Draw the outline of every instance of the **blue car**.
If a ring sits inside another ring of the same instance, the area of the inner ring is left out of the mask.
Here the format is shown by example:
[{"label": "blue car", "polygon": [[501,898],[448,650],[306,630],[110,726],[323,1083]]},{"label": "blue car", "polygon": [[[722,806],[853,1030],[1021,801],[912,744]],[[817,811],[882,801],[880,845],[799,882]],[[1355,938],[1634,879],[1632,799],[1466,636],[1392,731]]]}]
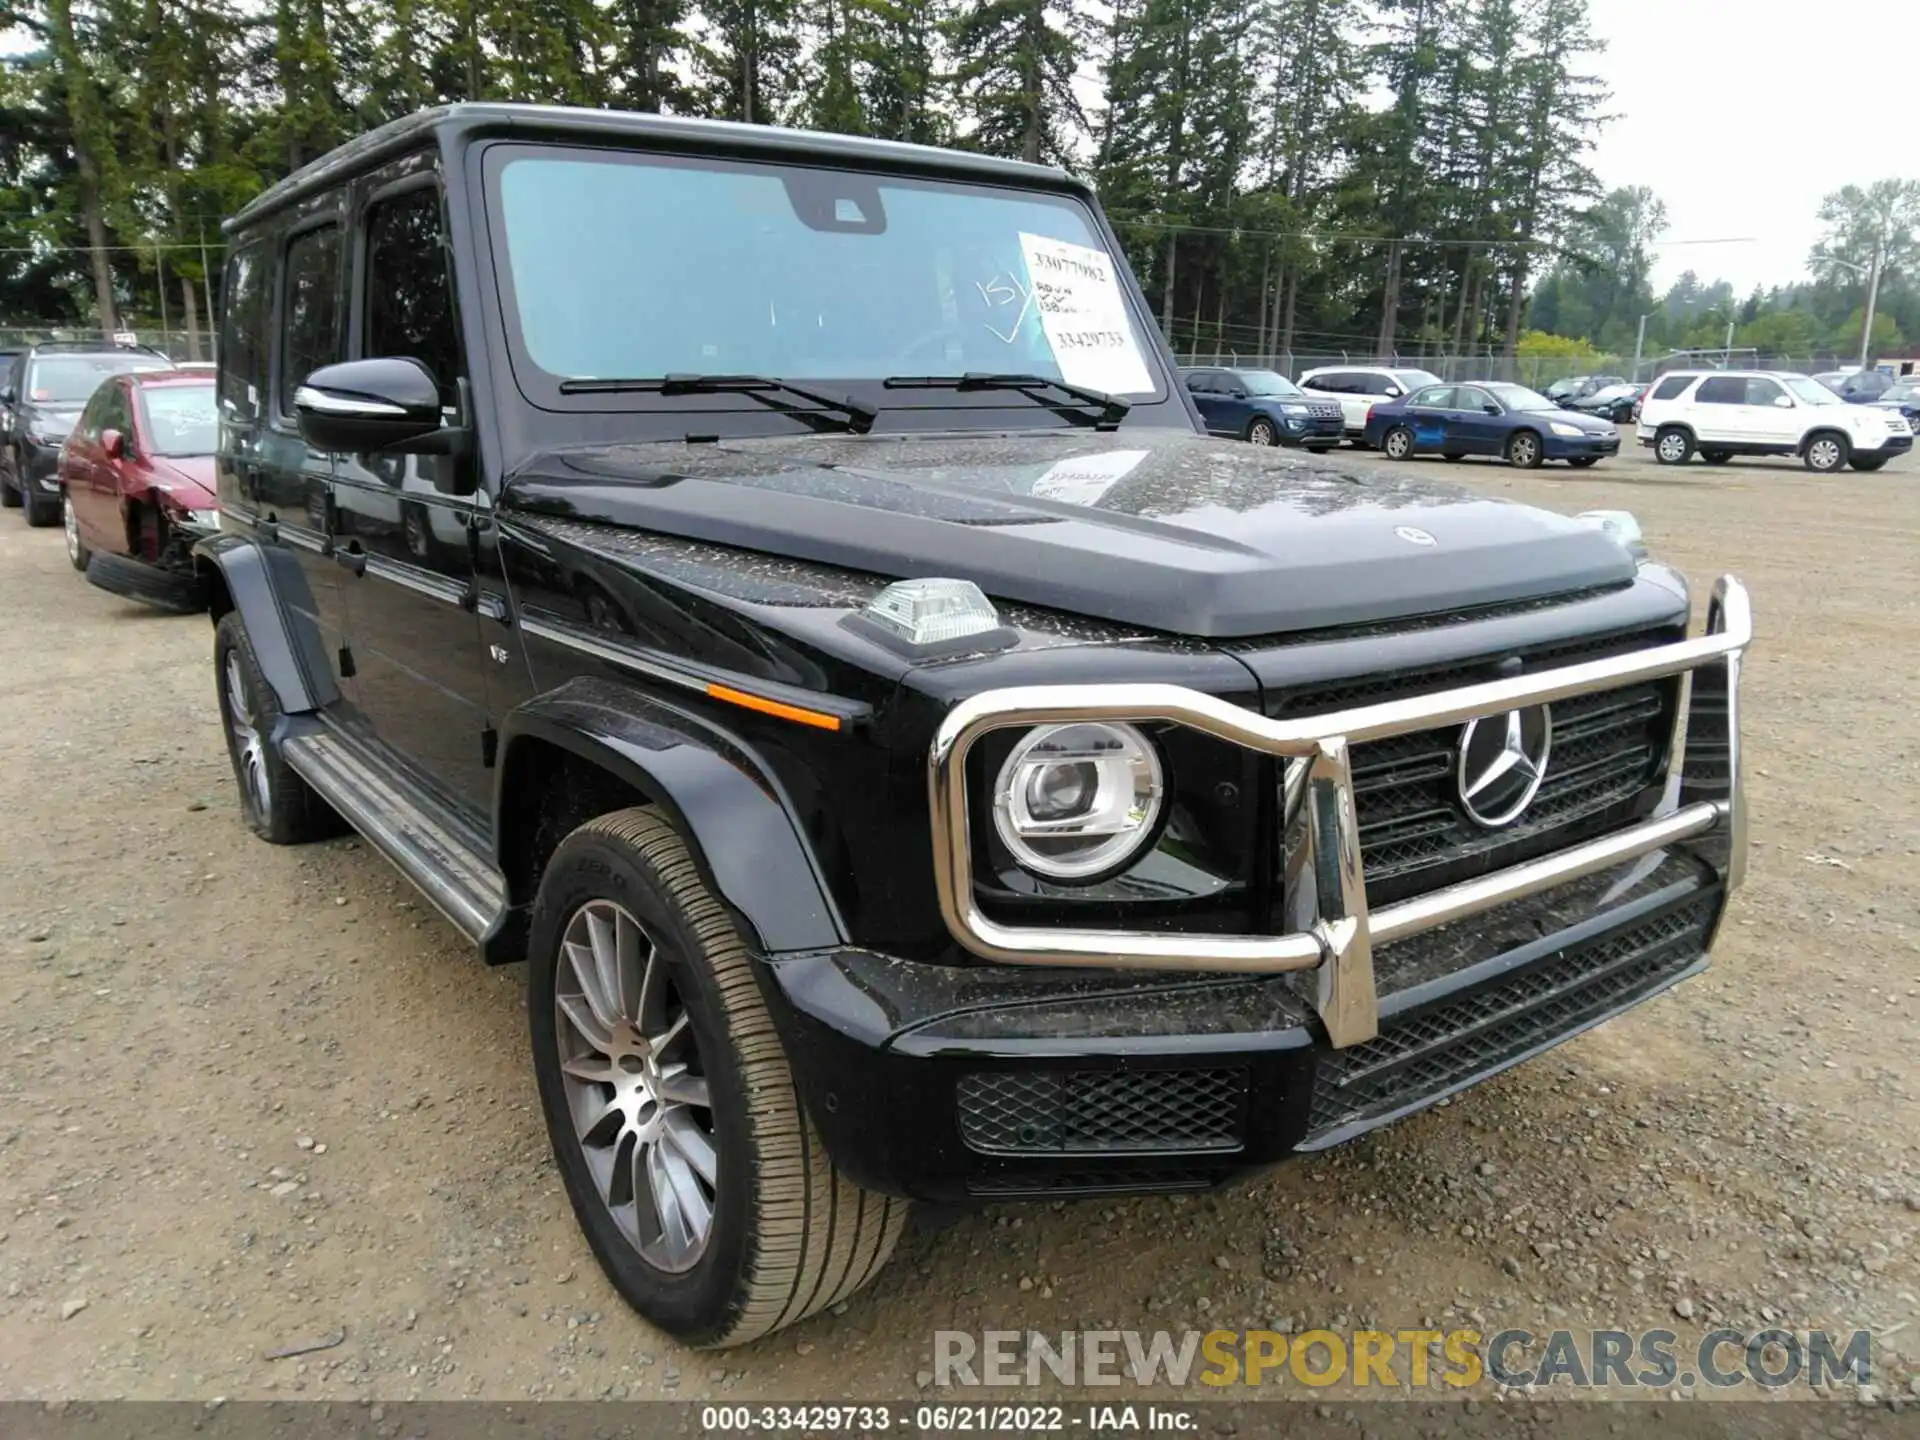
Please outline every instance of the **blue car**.
[{"label": "blue car", "polygon": [[1341,443],[1345,429],[1339,404],[1310,398],[1287,378],[1271,370],[1196,366],[1180,371],[1208,432],[1257,444],[1304,447],[1319,454]]},{"label": "blue car", "polygon": [[1523,386],[1494,382],[1426,386],[1398,399],[1374,405],[1364,427],[1364,443],[1396,461],[1424,453],[1437,453],[1450,460],[1473,455],[1496,457],[1520,468],[1535,468],[1547,460],[1562,460],[1579,469],[1618,452],[1620,441],[1616,427],[1604,420],[1563,409],[1542,395]]},{"label": "blue car", "polygon": [[1906,418],[1911,429],[1920,434],[1920,380],[1910,376],[1899,378],[1880,394],[1879,398],[1871,403],[1881,408],[1897,411]]}]

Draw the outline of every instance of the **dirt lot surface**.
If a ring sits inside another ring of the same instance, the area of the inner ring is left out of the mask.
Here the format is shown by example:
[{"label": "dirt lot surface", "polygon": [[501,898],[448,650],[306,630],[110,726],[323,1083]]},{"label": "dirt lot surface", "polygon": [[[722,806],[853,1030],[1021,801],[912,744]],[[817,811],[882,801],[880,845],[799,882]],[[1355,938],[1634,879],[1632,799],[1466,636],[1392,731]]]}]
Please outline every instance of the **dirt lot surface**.
[{"label": "dirt lot surface", "polygon": [[[1573,1327],[1873,1330],[1879,1399],[1920,1395],[1920,605],[1920,461],[1821,480],[1784,461],[1660,471],[1632,454],[1588,473],[1445,467],[1470,485],[1561,509],[1633,508],[1659,551],[1704,583],[1729,568],[1752,586],[1760,628],[1746,689],[1754,847],[1751,877],[1710,974],[1446,1105],[1346,1148],[1218,1196],[1000,1208],[910,1235],[882,1279],[839,1312],[724,1356],[683,1352],[623,1308],[594,1268],[551,1169],[527,1062],[520,968],[490,973],[379,857],[354,840],[277,850],[244,831],[215,715],[207,623],[147,614],[86,585],[67,567],[59,536],[0,513],[0,1172],[0,1397],[909,1397],[920,1394],[936,1328]],[[342,1344],[298,1359],[267,1360],[268,1350],[343,1332]]]}]

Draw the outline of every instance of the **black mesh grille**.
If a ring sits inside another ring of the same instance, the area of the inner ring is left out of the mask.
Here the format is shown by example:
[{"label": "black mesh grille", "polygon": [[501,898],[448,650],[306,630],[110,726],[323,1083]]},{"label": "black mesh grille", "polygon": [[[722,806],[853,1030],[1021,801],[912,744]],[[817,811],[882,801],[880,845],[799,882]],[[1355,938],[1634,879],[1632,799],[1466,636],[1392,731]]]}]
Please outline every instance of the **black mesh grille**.
[{"label": "black mesh grille", "polygon": [[1309,1130],[1316,1135],[1373,1112],[1391,1111],[1454,1087],[1622,1005],[1689,965],[1701,952],[1718,897],[1709,894],[1465,996],[1385,1023],[1377,1039],[1329,1054],[1322,1062]]},{"label": "black mesh grille", "polygon": [[1030,1154],[1163,1152],[1238,1149],[1244,1108],[1245,1074],[1239,1069],[1130,1071],[986,1072],[964,1076],[956,1087],[962,1133],[970,1148],[986,1152]]},{"label": "black mesh grille", "polygon": [[973,1195],[1009,1198],[1023,1196],[1161,1193],[1208,1188],[1217,1178],[1188,1169],[1104,1168],[1039,1174],[1018,1173],[969,1177],[965,1187]]}]

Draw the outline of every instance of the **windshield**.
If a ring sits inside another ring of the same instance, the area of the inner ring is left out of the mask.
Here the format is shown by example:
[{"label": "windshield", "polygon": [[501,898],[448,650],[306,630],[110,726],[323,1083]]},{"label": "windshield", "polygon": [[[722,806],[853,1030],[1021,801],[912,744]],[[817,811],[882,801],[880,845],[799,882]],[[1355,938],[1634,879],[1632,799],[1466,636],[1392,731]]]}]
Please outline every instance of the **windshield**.
[{"label": "windshield", "polygon": [[217,451],[217,416],[214,399],[214,384],[209,382],[202,384],[167,384],[142,388],[140,392],[154,454],[165,457],[209,456]]},{"label": "windshield", "polygon": [[1802,403],[1810,405],[1838,405],[1846,403],[1832,391],[1815,380],[1798,376],[1782,377],[1788,390]]},{"label": "windshield", "polygon": [[26,380],[26,398],[33,403],[77,405],[86,402],[104,379],[116,374],[172,368],[164,357],[114,354],[36,357],[31,363]]},{"label": "windshield", "polygon": [[1544,396],[1523,386],[1504,383],[1493,383],[1485,386],[1509,410],[1524,411],[1556,410],[1560,408]]},{"label": "windshield", "polygon": [[1426,386],[1442,383],[1439,376],[1421,369],[1408,369],[1394,372],[1401,386],[1408,391]]},{"label": "windshield", "polygon": [[1896,402],[1909,403],[1920,397],[1920,387],[1910,382],[1903,381],[1890,386],[1883,394],[1882,399]]},{"label": "windshield", "polygon": [[1159,394],[1148,351],[1125,300],[1123,267],[1107,255],[1087,209],[1072,198],[961,183],[713,159],[653,155],[513,150],[498,162],[492,197],[506,251],[504,298],[536,384],[691,375],[760,375],[801,382],[976,373],[1036,375],[1118,395]]},{"label": "windshield", "polygon": [[1608,385],[1595,392],[1591,399],[1599,400],[1623,398],[1633,393],[1634,387],[1626,384]]},{"label": "windshield", "polygon": [[1246,370],[1234,372],[1243,382],[1250,396],[1276,397],[1302,397],[1303,393],[1298,386],[1284,376],[1269,370]]}]

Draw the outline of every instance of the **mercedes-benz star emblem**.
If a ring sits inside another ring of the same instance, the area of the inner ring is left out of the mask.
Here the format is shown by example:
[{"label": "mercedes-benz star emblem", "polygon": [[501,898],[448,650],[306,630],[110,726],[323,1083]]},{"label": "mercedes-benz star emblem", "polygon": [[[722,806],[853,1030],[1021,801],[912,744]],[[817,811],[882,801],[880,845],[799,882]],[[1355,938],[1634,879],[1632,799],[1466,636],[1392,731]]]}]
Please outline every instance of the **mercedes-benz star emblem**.
[{"label": "mercedes-benz star emblem", "polygon": [[1437,542],[1432,534],[1418,527],[1403,525],[1396,526],[1393,533],[1398,537],[1412,544],[1427,547],[1434,546]]},{"label": "mercedes-benz star emblem", "polygon": [[1548,707],[1542,704],[1469,721],[1461,734],[1457,781],[1461,804],[1470,818],[1485,828],[1501,828],[1518,818],[1532,802],[1546,774],[1551,744],[1551,715]]}]

